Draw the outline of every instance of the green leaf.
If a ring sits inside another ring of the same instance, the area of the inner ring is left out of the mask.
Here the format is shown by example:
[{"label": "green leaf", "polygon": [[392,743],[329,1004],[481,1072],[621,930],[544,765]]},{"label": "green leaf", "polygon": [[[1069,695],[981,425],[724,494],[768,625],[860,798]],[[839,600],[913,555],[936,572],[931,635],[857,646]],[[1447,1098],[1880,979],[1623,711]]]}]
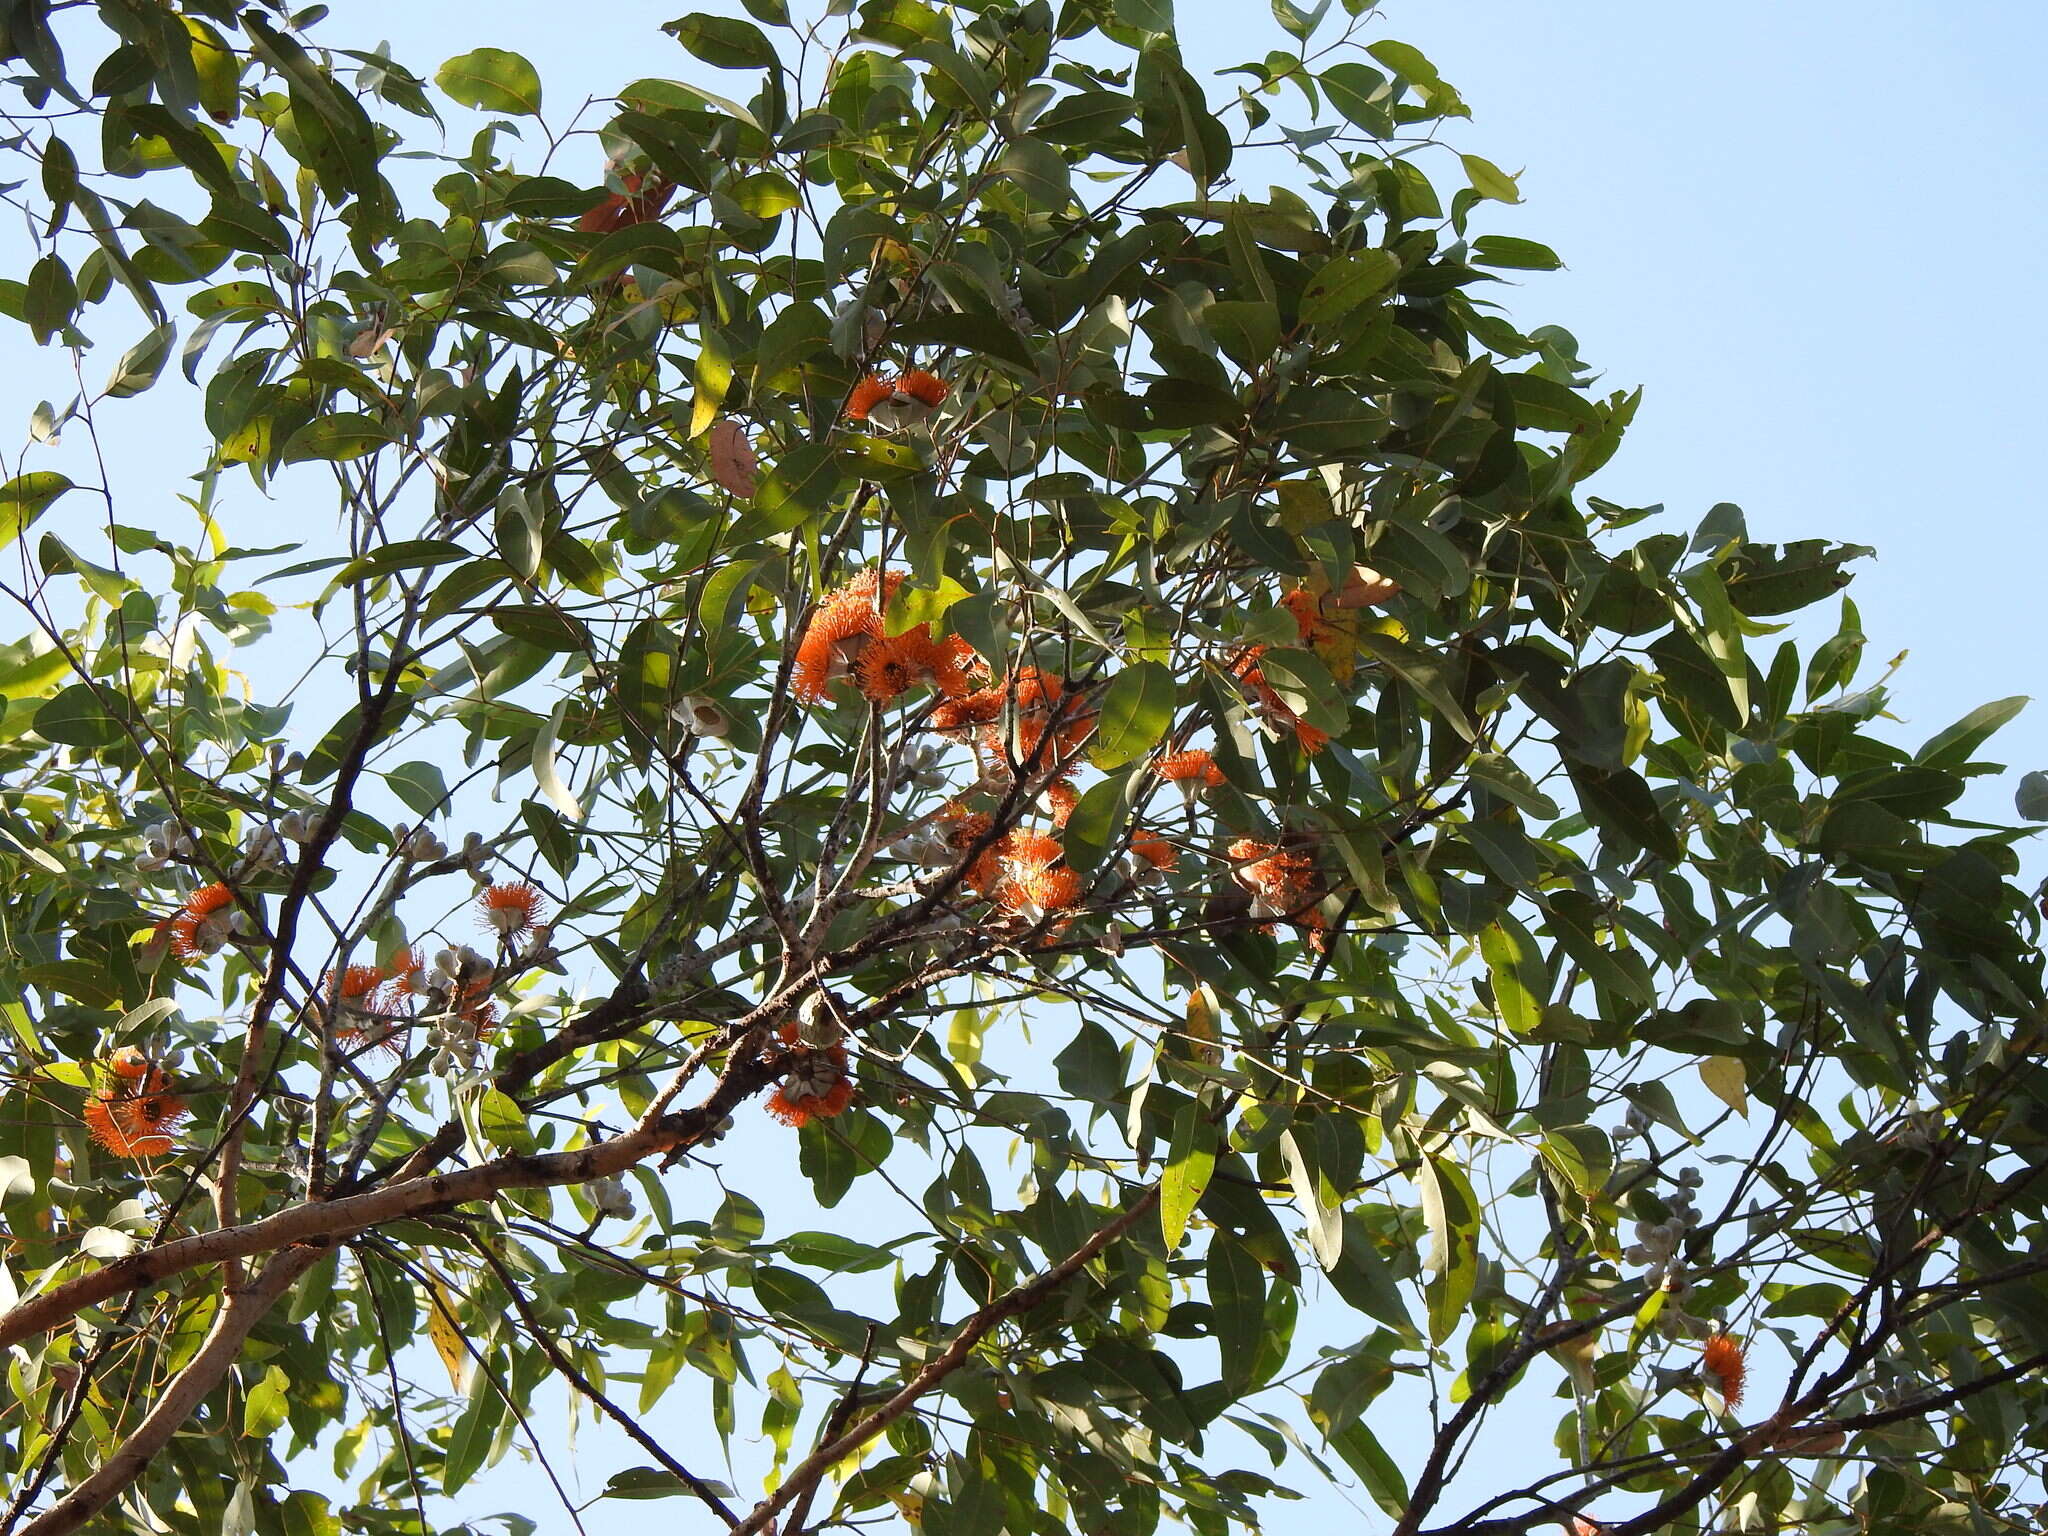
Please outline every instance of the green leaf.
[{"label": "green leaf", "polygon": [[773,45],[758,27],[744,20],[701,13],[693,13],[661,27],[696,57],[718,69],[764,69],[776,66],[777,58]]},{"label": "green leaf", "polygon": [[555,608],[537,605],[493,607],[490,614],[492,624],[503,633],[547,651],[560,653],[589,651],[592,646],[590,631],[581,621]]},{"label": "green leaf", "polygon": [[1239,1241],[1219,1233],[1209,1246],[1206,1262],[1206,1278],[1225,1387],[1235,1395],[1251,1387],[1264,1340],[1266,1299],[1264,1270]]},{"label": "green leaf", "polygon": [[1173,720],[1177,690],[1171,671],[1158,661],[1143,661],[1125,669],[1113,679],[1102,700],[1095,739],[1089,754],[1096,766],[1106,770],[1120,767],[1149,752],[1165,735]]},{"label": "green leaf", "polygon": [[1514,178],[1484,158],[1473,154],[1462,154],[1460,158],[1470,183],[1483,197],[1511,204],[1519,203],[1522,199]]},{"label": "green leaf", "polygon": [[1188,1220],[1208,1185],[1216,1160],[1216,1129],[1199,1099],[1189,1099],[1177,1111],[1166,1167],[1161,1177],[1160,1212],[1163,1239],[1169,1256],[1177,1250],[1186,1230]]},{"label": "green leaf", "polygon": [[1728,1056],[1712,1056],[1702,1060],[1698,1069],[1702,1082],[1715,1096],[1746,1119],[1748,1114],[1747,1077],[1745,1065],[1741,1059]]},{"label": "green leaf", "polygon": [[1518,921],[1504,913],[1480,933],[1479,946],[1486,963],[1497,1010],[1503,1023],[1515,1035],[1525,1035],[1537,1027],[1550,990],[1550,981],[1539,944]]},{"label": "green leaf", "polygon": [[1417,1173],[1425,1221],[1432,1243],[1423,1265],[1430,1277],[1425,1285],[1431,1342],[1441,1344],[1457,1329],[1476,1282],[1479,1208],[1462,1170],[1448,1159],[1432,1156],[1423,1158]]},{"label": "green leaf", "polygon": [[1332,66],[1321,74],[1320,81],[1329,100],[1346,119],[1376,137],[1391,137],[1395,129],[1391,114],[1394,98],[1391,83],[1378,71],[1360,62],[1346,61]]},{"label": "green leaf", "polygon": [[23,315],[38,345],[47,344],[52,336],[69,326],[78,306],[79,296],[69,267],[56,254],[48,254],[37,260],[30,270],[23,300]]},{"label": "green leaf", "polygon": [[788,530],[825,511],[839,483],[839,473],[830,443],[802,442],[790,448],[761,476],[753,506],[772,531]]},{"label": "green leaf", "polygon": [[1410,1496],[1405,1479],[1399,1468],[1362,1419],[1355,1419],[1340,1428],[1334,1428],[1328,1437],[1330,1444],[1359,1478],[1372,1498],[1390,1518],[1398,1519],[1406,1513]]},{"label": "green leaf", "polygon": [[1173,34],[1175,24],[1172,0],[1114,0],[1113,12],[1116,20],[1124,25],[1159,34]]},{"label": "green leaf", "polygon": [[2028,696],[2013,696],[1977,707],[1961,719],[1930,738],[1915,755],[1914,761],[1922,766],[1940,769],[1956,769],[1971,761],[1977,748],[2020,713],[2029,701]]},{"label": "green leaf", "polygon": [[10,545],[60,496],[75,486],[67,476],[53,471],[41,470],[18,476],[0,487],[0,550]]},{"label": "green leaf", "polygon": [[1467,741],[1475,740],[1475,731],[1465,711],[1452,691],[1450,679],[1440,659],[1378,632],[1366,632],[1359,636],[1360,647],[1409,686]]},{"label": "green leaf", "polygon": [[1016,139],[1006,148],[997,168],[998,175],[1017,184],[1033,209],[1056,213],[1064,211],[1073,199],[1071,167],[1054,146],[1031,139]]},{"label": "green leaf", "polygon": [[1372,249],[1343,253],[1325,264],[1304,287],[1298,315],[1304,324],[1324,326],[1341,319],[1369,299],[1391,287],[1401,274],[1401,260],[1388,250]]},{"label": "green leaf", "polygon": [[484,46],[445,61],[435,75],[436,83],[447,95],[463,105],[486,112],[538,116],[542,105],[542,86],[537,72],[529,61],[517,53]]},{"label": "green leaf", "polygon": [[339,412],[318,417],[294,433],[285,445],[281,458],[285,464],[313,460],[352,461],[391,444],[393,437],[376,419],[360,413]]},{"label": "green leaf", "polygon": [[1549,271],[1560,269],[1564,263],[1550,247],[1530,240],[1498,235],[1482,235],[1473,242],[1471,259],[1474,265],[1508,269]]},{"label": "green leaf", "polygon": [[105,393],[111,398],[126,398],[142,393],[154,384],[168,359],[177,334],[175,325],[166,323],[157,326],[139,342],[127,349],[118,361],[105,386]]},{"label": "green leaf", "polygon": [[471,552],[459,544],[442,540],[413,540],[386,545],[344,567],[335,580],[335,586],[346,586],[359,581],[368,581],[409,569],[421,569],[468,559]]},{"label": "green leaf", "polygon": [[922,624],[938,624],[954,604],[972,595],[966,588],[949,576],[942,576],[935,588],[915,587],[906,582],[897,592],[884,612],[884,631],[886,635],[899,635]]},{"label": "green leaf", "polygon": [[260,1441],[266,1439],[277,1431],[285,1421],[290,1400],[291,1379],[283,1369],[274,1364],[267,1367],[262,1377],[248,1392],[245,1404],[242,1428],[243,1436]]},{"label": "green leaf", "polygon": [[2048,772],[2036,770],[2023,775],[2015,794],[2016,812],[2024,819],[2032,821],[2048,821]]},{"label": "green leaf", "polygon": [[1344,1234],[1341,1205],[1334,1200],[1325,1204],[1320,1189],[1321,1181],[1310,1165],[1292,1129],[1282,1132],[1278,1142],[1296,1204],[1306,1222],[1310,1247],[1325,1272],[1335,1268],[1342,1254]]},{"label": "green leaf", "polygon": [[485,1088],[478,1101],[478,1124],[485,1138],[497,1149],[517,1153],[529,1153],[534,1150],[535,1141],[525,1113],[510,1096],[495,1088]]},{"label": "green leaf", "polygon": [[405,805],[418,816],[426,817],[444,813],[447,809],[447,786],[440,768],[433,764],[421,761],[411,761],[386,771],[384,776],[387,784]]}]

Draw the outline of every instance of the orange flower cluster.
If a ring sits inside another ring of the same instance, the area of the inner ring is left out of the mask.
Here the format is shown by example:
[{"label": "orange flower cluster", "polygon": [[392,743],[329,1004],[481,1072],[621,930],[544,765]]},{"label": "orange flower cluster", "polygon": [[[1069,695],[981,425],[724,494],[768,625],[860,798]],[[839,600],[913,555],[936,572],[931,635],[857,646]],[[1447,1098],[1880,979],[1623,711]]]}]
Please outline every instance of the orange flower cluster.
[{"label": "orange flower cluster", "polygon": [[1230,664],[1229,670],[1252,694],[1256,708],[1263,717],[1294,732],[1302,748],[1310,754],[1320,752],[1330,741],[1327,733],[1310,724],[1295,712],[1266,681],[1257,659],[1268,649],[1263,644],[1246,647]]},{"label": "orange flower cluster", "polygon": [[1746,1367],[1745,1352],[1738,1341],[1726,1333],[1719,1333],[1708,1339],[1703,1347],[1702,1368],[1718,1390],[1727,1407],[1731,1409],[1738,1407],[1742,1399]]},{"label": "orange flower cluster", "polygon": [[218,951],[226,936],[226,911],[234,902],[233,892],[225,883],[215,882],[192,892],[175,914],[159,927],[159,931],[168,930],[171,950],[178,958],[186,960],[204,958]]},{"label": "orange flower cluster", "polygon": [[1052,913],[1074,907],[1083,889],[1080,875],[1065,864],[1064,850],[1059,840],[1043,832],[1020,829],[1007,834],[986,850],[967,877],[970,885],[1005,914],[1021,917],[1034,926]]},{"label": "orange flower cluster", "polygon": [[[1098,716],[1077,699],[1069,699],[1063,679],[1031,665],[1015,669],[1006,679],[939,706],[928,721],[930,728],[952,739],[973,741],[978,757],[985,753],[1007,773],[1012,762],[1029,766],[1032,776],[1066,781],[1080,768],[1080,753],[1094,731]],[[1065,795],[1049,790],[1055,824],[1064,825],[1063,800],[1071,812],[1071,789]],[[1014,706],[1015,724],[1006,737],[999,724],[1006,708]]]},{"label": "orange flower cluster", "polygon": [[847,1051],[843,1043],[818,1048],[802,1044],[795,1022],[783,1024],[779,1036],[790,1052],[786,1076],[765,1104],[769,1114],[786,1125],[799,1128],[813,1120],[837,1116],[849,1106],[854,1090]]},{"label": "orange flower cluster", "polygon": [[122,1047],[108,1063],[106,1080],[87,1098],[82,1117],[94,1142],[118,1158],[137,1159],[166,1155],[175,1147],[172,1133],[190,1114],[186,1101],[170,1092],[169,1078],[135,1047]]},{"label": "orange flower cluster", "polygon": [[903,573],[866,571],[825,598],[811,616],[797,650],[792,683],[793,693],[805,703],[820,703],[832,683],[850,675],[865,698],[886,705],[914,687],[927,683],[950,700],[969,693],[969,672],[981,664],[970,646],[958,636],[934,637],[928,623],[919,624],[893,637],[884,633],[883,612],[903,579]]},{"label": "orange flower cluster", "polygon": [[1233,863],[1233,879],[1253,895],[1251,916],[1261,922],[1262,932],[1275,932],[1276,920],[1283,919],[1306,931],[1317,950],[1323,946],[1326,921],[1317,904],[1321,895],[1319,873],[1312,857],[1306,852],[1248,838],[1240,838],[1230,842],[1227,852]]},{"label": "orange flower cluster", "polygon": [[949,386],[935,375],[923,370],[909,370],[896,379],[869,374],[856,384],[847,402],[846,414],[849,419],[891,428],[922,417],[942,403],[949,393]]}]

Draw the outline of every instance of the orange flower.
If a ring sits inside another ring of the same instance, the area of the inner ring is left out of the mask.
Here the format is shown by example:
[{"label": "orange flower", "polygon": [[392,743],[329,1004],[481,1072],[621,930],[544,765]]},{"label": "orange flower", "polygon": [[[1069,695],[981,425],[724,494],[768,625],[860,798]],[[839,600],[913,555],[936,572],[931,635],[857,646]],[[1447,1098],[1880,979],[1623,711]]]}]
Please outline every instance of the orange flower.
[{"label": "orange flower", "polygon": [[1079,800],[1079,793],[1072,783],[1062,780],[1057,780],[1047,787],[1044,797],[1048,807],[1049,814],[1055,826],[1061,828],[1066,826]]},{"label": "orange flower", "polygon": [[785,1045],[791,1046],[786,1076],[764,1105],[769,1114],[784,1124],[799,1128],[813,1120],[835,1117],[849,1107],[854,1091],[846,1049],[842,1044],[818,1048],[801,1046],[795,1024],[786,1024],[779,1033]]},{"label": "orange flower", "polygon": [[1008,692],[1014,697],[1019,714],[1045,713],[1059,703],[1064,694],[1064,682],[1060,677],[1033,666],[1016,668],[1009,680]]},{"label": "orange flower", "polygon": [[904,578],[900,570],[881,574],[870,568],[819,603],[806,626],[797,652],[791,689],[805,703],[819,703],[832,682],[851,673],[866,646],[883,634],[882,612]]},{"label": "orange flower", "polygon": [[1155,765],[1155,772],[1165,781],[1177,784],[1190,804],[1206,788],[1219,788],[1225,783],[1225,778],[1206,749],[1193,749],[1164,756]]},{"label": "orange flower", "polygon": [[338,974],[330,969],[323,977],[331,998],[339,1002],[367,1007],[376,991],[386,979],[383,970],[376,965],[350,965]]},{"label": "orange flower", "polygon": [[866,422],[873,408],[891,398],[895,392],[894,384],[875,375],[867,375],[855,385],[846,407],[845,414],[852,420]]},{"label": "orange flower", "polygon": [[1164,838],[1155,832],[1144,828],[1138,828],[1133,831],[1129,847],[1131,852],[1155,869],[1164,871],[1173,869],[1177,863],[1177,850]]},{"label": "orange flower", "polygon": [[1739,1342],[1725,1332],[1710,1337],[1703,1346],[1702,1368],[1730,1410],[1738,1407],[1742,1398],[1746,1366],[1744,1350]]},{"label": "orange flower", "polygon": [[544,898],[536,888],[526,881],[492,884],[478,897],[481,925],[509,940],[530,932],[544,911]]},{"label": "orange flower", "polygon": [[912,370],[905,373],[895,384],[895,391],[912,397],[928,407],[935,407],[944,401],[950,391],[948,385],[933,374],[922,370]]},{"label": "orange flower", "polygon": [[1036,924],[1049,912],[1072,907],[1079,898],[1082,883],[1079,875],[1064,864],[1064,851],[1058,840],[1040,831],[1013,831],[994,848],[994,877],[985,893],[1000,909]]},{"label": "orange flower", "polygon": [[132,1083],[147,1076],[153,1069],[147,1057],[135,1046],[123,1046],[116,1051],[109,1060],[109,1070],[118,1078]]},{"label": "orange flower", "polygon": [[1316,866],[1309,854],[1242,837],[1229,844],[1227,852],[1234,864],[1233,879],[1254,895],[1251,915],[1265,932],[1274,932],[1277,918],[1309,931],[1311,941],[1319,951],[1323,946],[1325,919],[1316,904]]},{"label": "orange flower", "polygon": [[191,1113],[185,1101],[166,1091],[168,1084],[162,1073],[151,1070],[140,1094],[113,1089],[100,1089],[87,1100],[82,1114],[90,1135],[97,1144],[117,1157],[136,1159],[166,1155],[174,1148],[173,1130]]},{"label": "orange flower", "polygon": [[224,910],[233,904],[233,892],[225,883],[215,882],[192,892],[168,924],[172,950],[181,959],[203,958],[216,952],[226,940],[228,929]]},{"label": "orange flower", "polygon": [[985,837],[992,825],[992,819],[987,813],[969,810],[955,802],[949,804],[941,811],[939,823],[943,839],[949,847],[964,851]]},{"label": "orange flower", "polygon": [[408,948],[395,953],[390,962],[390,991],[394,999],[410,998],[420,991],[423,984],[423,963],[417,949]]},{"label": "orange flower", "polygon": [[1000,716],[1004,703],[1004,691],[999,687],[990,687],[945,700],[934,707],[926,723],[929,728],[940,735],[956,740],[968,740],[973,734],[976,727],[991,724]]},{"label": "orange flower", "polygon": [[322,978],[331,1001],[335,1039],[344,1046],[373,1045],[396,1051],[398,1047],[398,1027],[386,1010],[386,1002],[378,995],[388,977],[382,968],[374,965],[350,965],[338,973],[329,969]]},{"label": "orange flower", "polygon": [[876,703],[888,704],[909,689],[925,681],[952,698],[968,693],[967,683],[954,650],[932,638],[928,624],[919,624],[899,635],[872,637],[855,663],[855,680],[862,694]]},{"label": "orange flower", "polygon": [[1281,596],[1281,603],[1295,619],[1301,645],[1313,648],[1319,645],[1341,643],[1346,639],[1343,632],[1325,618],[1322,611],[1323,600],[1304,587],[1298,587]]}]

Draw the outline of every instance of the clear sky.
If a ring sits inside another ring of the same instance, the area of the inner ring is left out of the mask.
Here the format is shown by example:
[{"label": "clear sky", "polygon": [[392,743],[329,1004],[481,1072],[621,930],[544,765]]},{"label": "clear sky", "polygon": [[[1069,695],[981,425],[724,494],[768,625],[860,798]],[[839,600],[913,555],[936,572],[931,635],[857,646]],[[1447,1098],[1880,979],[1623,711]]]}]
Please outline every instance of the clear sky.
[{"label": "clear sky", "polygon": [[[1393,0],[1380,32],[1420,46],[1474,107],[1459,144],[1522,174],[1523,208],[1485,207],[1483,227],[1545,240],[1569,265],[1501,293],[1521,324],[1562,323],[1612,388],[1646,387],[1646,401],[1625,447],[1592,489],[1625,505],[1663,502],[1686,530],[1716,501],[1740,503],[1760,538],[1825,537],[1878,546],[1852,588],[1870,638],[1863,683],[1899,652],[1911,653],[1896,681],[1896,739],[1914,746],[1982,700],[2037,691],[2041,485],[2044,397],[2037,370],[2048,326],[2035,295],[2048,228],[2048,108],[2037,73],[2048,44],[2048,8],[2033,0],[1869,0],[1857,6],[1730,0],[1709,7],[1628,0]],[[687,4],[345,0],[319,36],[358,47],[388,37],[394,56],[427,75],[447,56],[484,43],[523,51],[542,71],[552,120],[580,99],[649,73],[720,82],[656,30]],[[1177,0],[1183,38],[1198,71],[1256,57],[1284,41],[1258,0]],[[517,1507],[552,1531],[562,1524],[544,1483],[517,1470],[495,1474],[463,1497],[464,1513]],[[2023,769],[2048,765],[2048,704],[2040,704],[1994,741],[1990,755]],[[585,1518],[594,1536],[655,1518],[671,1529],[699,1528],[678,1504],[600,1506]],[[586,1435],[588,1492],[632,1459]],[[2015,773],[1980,787],[1976,809],[2007,816]],[[740,15],[738,0],[695,0],[701,8]],[[1545,1438],[1556,1405],[1539,1404],[1536,1434]]]}]

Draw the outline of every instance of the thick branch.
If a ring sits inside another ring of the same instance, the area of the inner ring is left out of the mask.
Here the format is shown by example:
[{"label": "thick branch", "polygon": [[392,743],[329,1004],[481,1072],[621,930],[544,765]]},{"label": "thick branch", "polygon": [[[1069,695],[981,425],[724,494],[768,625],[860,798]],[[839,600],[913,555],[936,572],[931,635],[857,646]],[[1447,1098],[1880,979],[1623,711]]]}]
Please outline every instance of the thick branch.
[{"label": "thick branch", "polygon": [[124,1489],[183,1426],[234,1363],[250,1331],[306,1270],[323,1257],[321,1250],[301,1249],[277,1255],[245,1289],[232,1293],[195,1357],[158,1399],[132,1434],[91,1474],[49,1509],[22,1528],[22,1536],[63,1536],[80,1528]]},{"label": "thick branch", "polygon": [[571,1152],[502,1158],[446,1174],[429,1175],[341,1199],[303,1203],[243,1226],[201,1233],[128,1256],[17,1304],[0,1318],[0,1349],[56,1328],[77,1311],[124,1292],[153,1285],[187,1269],[308,1243],[320,1244],[396,1219],[441,1211],[509,1189],[583,1183],[620,1172],[655,1155],[690,1144],[725,1115],[728,1092],[741,1096],[766,1082],[768,1067],[751,1063],[729,1075],[709,1102],[604,1142]]}]

